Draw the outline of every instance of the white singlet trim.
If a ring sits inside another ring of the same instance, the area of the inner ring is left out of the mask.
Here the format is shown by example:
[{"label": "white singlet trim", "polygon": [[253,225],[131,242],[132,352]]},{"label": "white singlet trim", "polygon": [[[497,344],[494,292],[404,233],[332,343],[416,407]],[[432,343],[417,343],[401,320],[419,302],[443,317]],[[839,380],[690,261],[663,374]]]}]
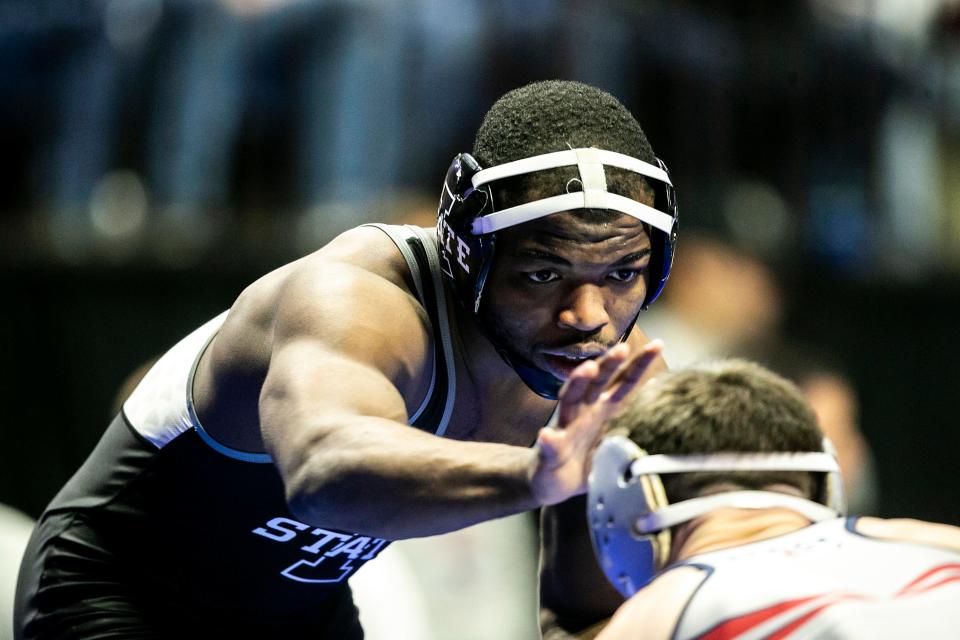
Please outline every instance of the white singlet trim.
[{"label": "white singlet trim", "polygon": [[[181,434],[193,429],[206,444],[219,453],[238,460],[255,463],[272,463],[269,453],[242,451],[228,446],[216,440],[203,427],[196,413],[192,392],[195,375],[201,357],[218,333],[229,312],[224,311],[192,332],[163,354],[151,368],[124,403],[123,412],[132,428],[141,436],[160,450]],[[450,333],[445,290],[439,272],[439,258],[431,237],[411,228],[395,227],[384,229],[384,225],[371,225],[383,229],[399,248],[408,264],[421,300],[424,294],[421,271],[411,250],[405,243],[405,239],[395,235],[399,231],[406,237],[416,233],[424,246],[436,293],[440,336],[444,353],[435,355],[429,390],[408,423],[412,424],[427,407],[435,390],[437,358],[444,358],[448,375],[448,391],[442,419],[434,433],[440,437],[445,433],[452,413],[456,389],[454,355]]]},{"label": "white singlet trim", "polygon": [[202,355],[218,333],[228,313],[224,311],[189,334],[158,359],[124,403],[123,411],[131,427],[141,436],[160,450],[186,431],[194,430],[206,444],[223,455],[246,462],[269,463],[273,461],[268,453],[240,451],[227,446],[215,440],[204,430],[196,413],[192,392],[196,369]]},{"label": "white singlet trim", "polygon": [[[424,293],[419,265],[412,251],[406,243],[400,239],[394,237],[392,232],[386,224],[372,223],[368,225],[379,229],[387,235],[394,243],[403,256],[411,272],[412,278],[419,300],[424,301]],[[434,392],[437,374],[436,363],[437,356],[435,353],[431,369],[431,377],[428,389],[416,411],[408,419],[408,424],[413,424],[427,408]]]},{"label": "white singlet trim", "polygon": [[272,463],[272,457],[266,452],[249,452],[236,449],[223,444],[213,438],[203,427],[196,413],[193,398],[193,384],[199,361],[217,333],[214,333],[200,350],[191,368],[187,389],[187,408],[197,434],[205,443],[216,451],[231,458],[247,462],[258,463]]}]

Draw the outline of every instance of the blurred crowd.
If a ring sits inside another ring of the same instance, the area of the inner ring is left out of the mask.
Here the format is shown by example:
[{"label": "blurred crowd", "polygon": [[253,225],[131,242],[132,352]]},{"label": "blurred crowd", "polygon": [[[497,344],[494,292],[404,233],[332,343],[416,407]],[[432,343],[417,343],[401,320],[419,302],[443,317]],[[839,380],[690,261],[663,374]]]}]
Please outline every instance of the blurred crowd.
[{"label": "blurred crowd", "polygon": [[685,229],[706,222],[720,206],[737,209],[736,225],[753,233],[752,241],[791,247],[791,257],[861,277],[877,272],[911,278],[960,267],[960,5],[948,0],[881,1],[819,0],[768,2],[525,0],[3,0],[0,5],[0,72],[7,97],[0,107],[0,131],[8,160],[2,200],[3,258],[8,261],[148,261],[185,266],[224,256],[257,264],[305,253],[346,226],[396,216],[394,198],[431,201],[449,158],[471,146],[470,134],[493,99],[510,88],[537,78],[560,77],[583,80],[613,92],[635,112],[678,183]]}]

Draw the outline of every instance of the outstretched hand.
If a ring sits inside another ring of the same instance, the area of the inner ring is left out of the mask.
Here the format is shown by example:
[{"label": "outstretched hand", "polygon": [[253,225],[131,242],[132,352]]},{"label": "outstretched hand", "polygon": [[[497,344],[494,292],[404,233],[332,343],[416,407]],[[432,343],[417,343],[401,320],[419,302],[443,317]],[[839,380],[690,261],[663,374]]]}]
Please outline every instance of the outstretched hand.
[{"label": "outstretched hand", "polygon": [[558,417],[556,421],[540,430],[537,440],[538,462],[532,480],[534,495],[541,505],[555,504],[585,491],[592,455],[602,435],[604,423],[619,410],[623,401],[637,385],[662,350],[662,343],[655,339],[631,355],[629,345],[622,343],[613,347],[601,357],[583,363],[574,370],[560,391]]}]

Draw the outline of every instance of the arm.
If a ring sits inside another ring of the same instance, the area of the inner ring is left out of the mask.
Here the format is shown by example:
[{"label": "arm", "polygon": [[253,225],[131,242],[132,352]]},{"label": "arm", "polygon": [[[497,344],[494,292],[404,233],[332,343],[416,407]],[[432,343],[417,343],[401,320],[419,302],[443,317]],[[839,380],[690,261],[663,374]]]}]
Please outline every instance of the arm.
[{"label": "arm", "polygon": [[[602,625],[601,621],[608,619],[623,602],[623,598],[608,581],[597,563],[589,533],[585,498],[579,495],[563,503],[544,508],[541,519],[542,548],[541,571],[541,600],[543,629],[545,634],[551,630],[576,633],[578,638],[592,638]],[[650,354],[649,366],[645,367],[638,385],[667,368],[659,354],[659,343],[653,342],[642,350]],[[642,344],[648,341],[637,328],[631,336],[631,343]]]},{"label": "arm", "polygon": [[960,552],[960,527],[911,519],[891,519],[887,520],[870,517],[861,517],[856,520],[855,529],[860,533],[869,537],[887,540],[920,543]]},{"label": "arm", "polygon": [[541,621],[545,639],[554,634],[555,638],[574,637],[583,639],[592,638],[597,626],[601,626],[625,600],[608,581],[596,561],[587,524],[586,501],[583,496],[577,496],[563,503],[545,508],[541,518],[542,549],[540,591],[542,612]]},{"label": "arm", "polygon": [[621,603],[612,617],[606,617],[576,632],[568,633],[557,623],[545,625],[543,640],[668,640],[673,637],[686,607],[698,587],[706,578],[706,574],[696,567],[679,567],[666,572],[625,602],[620,598]]},{"label": "arm", "polygon": [[414,300],[399,287],[365,270],[338,263],[321,263],[293,274],[285,285],[277,306],[270,364],[260,399],[260,419],[264,442],[282,476],[291,510],[304,521],[393,539],[438,533],[536,506],[528,483],[537,452],[498,444],[453,442],[408,427],[404,397],[420,390],[419,382],[430,361],[430,337],[425,321]]},{"label": "arm", "polygon": [[406,426],[406,398],[415,394],[430,358],[430,341],[425,319],[412,297],[399,287],[361,268],[329,262],[293,273],[277,305],[270,364],[260,397],[260,424],[264,442],[282,476],[291,510],[306,522],[393,539],[436,534],[560,501],[585,490],[586,470],[602,426],[602,417],[616,406],[634,386],[659,348],[630,355],[627,347],[616,348],[599,360],[582,364],[563,390],[559,424],[540,430],[536,446],[530,449],[493,443],[461,442],[439,438]]}]

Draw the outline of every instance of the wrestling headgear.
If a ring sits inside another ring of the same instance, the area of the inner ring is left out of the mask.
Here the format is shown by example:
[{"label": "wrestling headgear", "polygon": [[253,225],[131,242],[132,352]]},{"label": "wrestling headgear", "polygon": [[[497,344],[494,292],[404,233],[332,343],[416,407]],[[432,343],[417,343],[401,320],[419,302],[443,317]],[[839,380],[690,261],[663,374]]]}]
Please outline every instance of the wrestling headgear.
[{"label": "wrestling headgear", "polygon": [[[437,229],[442,269],[460,303],[476,317],[479,310],[485,282],[492,266],[497,231],[556,213],[578,209],[598,209],[613,210],[633,216],[648,225],[652,245],[648,289],[641,309],[646,309],[660,294],[669,275],[677,234],[677,208],[675,194],[665,165],[657,158],[658,167],[626,155],[600,149],[581,148],[544,154],[482,169],[473,157],[463,152],[454,159],[447,173],[439,204]],[[577,166],[582,190],[558,194],[499,210],[490,186],[496,181],[531,173],[565,166]],[[532,390],[544,397],[555,399],[562,384],[561,380],[538,368],[494,341],[499,352]],[[608,191],[604,166],[614,167],[640,174],[655,191],[654,207]],[[625,339],[632,326],[632,322],[620,340]]]},{"label": "wrestling headgear", "polygon": [[[726,507],[757,509],[784,507],[795,511],[815,522],[843,515],[846,509],[838,467],[831,442],[824,438],[824,452],[782,453],[719,453],[704,455],[649,455],[632,441],[621,435],[611,435],[603,440],[595,454],[589,479],[587,515],[595,552],[606,577],[626,597],[630,597],[651,580],[665,566],[670,554],[671,538],[670,528],[716,509]],[[772,491],[729,491],[669,504],[659,474],[704,471],[788,471],[823,472],[825,476],[818,502]]]}]

